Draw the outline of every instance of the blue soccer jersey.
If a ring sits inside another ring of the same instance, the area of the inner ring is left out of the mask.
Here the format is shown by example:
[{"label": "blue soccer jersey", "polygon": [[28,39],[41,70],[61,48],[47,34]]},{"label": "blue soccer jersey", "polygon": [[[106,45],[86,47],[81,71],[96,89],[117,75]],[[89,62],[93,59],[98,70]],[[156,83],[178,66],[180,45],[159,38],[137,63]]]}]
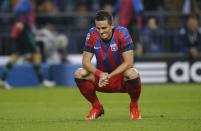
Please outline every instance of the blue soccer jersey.
[{"label": "blue soccer jersey", "polygon": [[91,28],[88,33],[86,39],[86,41],[84,47],[84,51],[90,52],[95,54],[97,62],[97,65],[96,65],[99,70],[110,73],[120,65],[123,61],[122,52],[128,51],[129,50],[133,50],[135,47],[133,43],[132,39],[126,28],[121,26],[114,26],[113,29],[113,34],[110,40],[108,41],[107,42],[102,40],[98,32],[95,27]]}]

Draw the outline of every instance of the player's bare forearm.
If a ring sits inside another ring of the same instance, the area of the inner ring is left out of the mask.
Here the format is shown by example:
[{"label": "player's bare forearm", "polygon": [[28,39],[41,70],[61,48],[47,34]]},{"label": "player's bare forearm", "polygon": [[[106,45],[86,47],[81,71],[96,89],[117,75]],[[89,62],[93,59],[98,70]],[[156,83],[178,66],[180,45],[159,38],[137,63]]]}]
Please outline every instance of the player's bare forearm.
[{"label": "player's bare forearm", "polygon": [[82,67],[91,73],[93,73],[94,74],[96,70],[95,66],[91,63],[89,62],[83,62],[82,66],[84,66]]},{"label": "player's bare forearm", "polygon": [[115,69],[114,71],[109,74],[109,76],[110,78],[117,75],[122,73],[128,69],[133,67],[133,50],[130,50],[123,53],[123,58],[124,62]]},{"label": "player's bare forearm", "polygon": [[[83,55],[82,64],[83,68],[90,72],[91,73],[95,74],[96,75],[97,68],[96,70],[95,66],[91,63],[91,60],[93,56],[93,54],[88,52],[84,52]],[[100,72],[99,77],[100,77],[99,82],[99,87],[100,87],[104,86],[108,84],[108,73],[104,72]]]},{"label": "player's bare forearm", "polygon": [[93,56],[93,54],[85,51],[84,50],[83,55],[82,64],[83,68],[90,72],[91,73],[95,74],[94,73],[96,72],[96,68],[91,62],[91,60]]}]

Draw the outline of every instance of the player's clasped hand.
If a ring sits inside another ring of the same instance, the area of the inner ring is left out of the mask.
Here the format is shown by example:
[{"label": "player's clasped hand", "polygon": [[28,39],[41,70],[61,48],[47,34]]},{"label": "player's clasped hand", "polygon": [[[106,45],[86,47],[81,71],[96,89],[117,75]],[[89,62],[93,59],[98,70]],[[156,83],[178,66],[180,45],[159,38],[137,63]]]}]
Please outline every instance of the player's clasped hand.
[{"label": "player's clasped hand", "polygon": [[109,74],[107,73],[101,73],[98,85],[100,87],[106,86],[109,82]]}]

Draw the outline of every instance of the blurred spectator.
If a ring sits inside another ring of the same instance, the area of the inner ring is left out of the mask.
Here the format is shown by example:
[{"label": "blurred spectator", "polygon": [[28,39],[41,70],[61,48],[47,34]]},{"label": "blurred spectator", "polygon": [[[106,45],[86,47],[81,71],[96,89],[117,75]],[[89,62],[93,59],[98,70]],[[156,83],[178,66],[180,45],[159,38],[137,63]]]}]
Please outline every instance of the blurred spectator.
[{"label": "blurred spectator", "polygon": [[185,15],[189,15],[191,12],[191,4],[192,6],[191,0],[184,0],[183,3],[182,13]]},{"label": "blurred spectator", "polygon": [[1,0],[0,3],[0,11],[3,12],[12,12],[13,8],[16,6],[19,1],[20,0]]},{"label": "blurred spectator", "polygon": [[201,0],[192,0],[193,9],[194,13],[200,16],[201,16]]},{"label": "blurred spectator", "polygon": [[89,27],[91,21],[90,17],[87,16],[88,10],[88,8],[85,2],[82,2],[78,3],[78,5],[76,9],[76,12],[80,14],[80,15],[75,18],[74,26],[76,26],[78,30],[75,32],[74,36],[75,36],[79,39],[76,39],[77,49],[76,48],[77,52],[78,53],[82,53],[82,47],[84,46],[82,46],[85,40],[85,34],[87,31]]},{"label": "blurred spectator", "polygon": [[41,48],[41,50],[43,61],[45,61],[50,64],[55,64],[66,63],[67,61],[66,57],[67,55],[68,37],[66,35],[58,33],[53,25],[49,24],[43,28],[37,31],[36,32],[36,40],[39,44]]},{"label": "blurred spectator", "polygon": [[144,10],[147,11],[154,11],[163,10],[164,8],[164,1],[162,0],[150,0],[152,1],[148,0],[143,0]]},{"label": "blurred spectator", "polygon": [[99,4],[101,9],[103,9],[105,5],[112,5],[112,6],[116,4],[117,0],[99,0]]},{"label": "blurred spectator", "polygon": [[[113,5],[110,3],[104,3],[106,4],[102,5],[102,8],[100,8],[110,13],[111,15],[113,12]],[[116,15],[117,16],[113,16],[113,18],[114,20],[113,19],[114,25],[118,23],[118,16]]]},{"label": "blurred spectator", "polygon": [[180,30],[179,35],[176,42],[176,51],[187,55],[188,54],[190,58],[195,59],[196,59],[201,51],[201,28],[199,26],[199,22],[196,16],[192,15],[188,17],[185,27],[184,27]]},{"label": "blurred spectator", "polygon": [[66,10],[67,12],[71,12],[75,10],[76,2],[72,0],[64,0],[66,1],[66,5],[64,6],[66,6]]},{"label": "blurred spectator", "polygon": [[9,0],[3,0],[1,1],[0,2],[0,11],[3,12],[9,12],[10,10],[10,6],[11,4]]},{"label": "blurred spectator", "polygon": [[60,12],[64,12],[66,9],[65,5],[66,7],[66,0],[53,0],[53,2],[56,6],[58,11]]},{"label": "blurred spectator", "polygon": [[[44,25],[48,24],[49,23],[55,24],[64,22],[62,21],[63,19],[64,18],[60,17],[58,13],[59,13],[56,6],[53,2],[53,0],[44,0],[42,1],[38,1],[38,5],[36,6],[37,8],[37,12],[39,15],[37,18],[36,20],[37,24],[37,27],[41,28],[45,26]],[[40,14],[42,14],[42,16],[41,18]],[[58,14],[58,18],[57,16]]]},{"label": "blurred spectator", "polygon": [[54,1],[51,0],[44,0],[41,4],[40,6],[39,4],[38,11],[38,12],[52,14],[50,15],[55,14],[58,12],[56,5],[52,2]]},{"label": "blurred spectator", "polygon": [[163,53],[164,51],[164,46],[162,42],[161,44],[161,38],[162,32],[159,28],[157,24],[157,22],[156,18],[152,17],[148,20],[148,21],[144,28],[143,29],[140,35],[140,40],[143,47],[143,50],[145,54],[148,53]]},{"label": "blurred spectator", "polygon": [[13,40],[14,44],[13,53],[9,62],[7,63],[3,72],[2,78],[0,80],[0,85],[2,85],[6,88],[9,89],[10,87],[9,83],[7,83],[7,77],[10,72],[13,68],[14,65],[21,56],[25,57],[26,56],[31,56],[31,59],[33,63],[33,68],[40,83],[45,85],[46,86],[54,86],[54,83],[46,80],[43,80],[43,78],[41,70],[40,58],[41,58],[39,53],[37,49],[38,49],[33,35],[34,19],[34,7],[32,2],[34,2],[35,1],[27,0],[20,0],[18,4],[16,6],[14,10],[14,24],[11,33],[11,37]]},{"label": "blurred spectator", "polygon": [[201,1],[199,0],[184,0],[183,3],[183,7],[182,11],[184,15],[189,15],[193,13],[199,15],[201,15]]},{"label": "blurred spectator", "polygon": [[[165,17],[163,16],[162,15],[163,22],[164,20],[164,24],[163,26],[165,30],[176,31],[178,31],[179,27],[181,27],[182,23],[181,16],[179,15],[169,15]],[[180,14],[182,14],[182,12],[183,0],[165,0],[164,2],[165,8],[166,10],[164,11],[169,12],[176,12]]]},{"label": "blurred spectator", "polygon": [[[74,7],[75,10],[73,11],[77,11],[78,7],[82,4],[84,4],[86,6],[87,10],[88,11],[92,11],[90,12],[96,11],[100,8],[99,1],[100,0],[77,0],[74,2],[75,8]],[[72,4],[72,0],[70,3]]]},{"label": "blurred spectator", "polygon": [[185,25],[184,21],[185,22],[186,22],[188,18],[189,15],[193,14],[201,16],[201,0],[183,0],[182,13],[182,24]]},{"label": "blurred spectator", "polygon": [[112,4],[107,3],[103,5],[102,9],[110,13],[111,14],[112,14],[113,8],[112,9]]},{"label": "blurred spectator", "polygon": [[89,11],[96,11],[100,9],[100,6],[99,2],[103,0],[85,0],[87,1],[86,5],[87,4]]},{"label": "blurred spectator", "polygon": [[87,30],[89,25],[89,18],[87,17],[88,9],[85,3],[83,2],[79,3],[78,4],[78,5],[76,9],[76,12],[80,14],[80,15],[75,18],[75,26],[79,28],[77,29],[83,30]]},{"label": "blurred spectator", "polygon": [[43,12],[48,13],[53,12],[53,13],[58,11],[61,12],[66,10],[66,8],[67,2],[70,0],[34,0],[37,6],[37,9],[36,10],[40,12],[41,12],[45,11]]}]

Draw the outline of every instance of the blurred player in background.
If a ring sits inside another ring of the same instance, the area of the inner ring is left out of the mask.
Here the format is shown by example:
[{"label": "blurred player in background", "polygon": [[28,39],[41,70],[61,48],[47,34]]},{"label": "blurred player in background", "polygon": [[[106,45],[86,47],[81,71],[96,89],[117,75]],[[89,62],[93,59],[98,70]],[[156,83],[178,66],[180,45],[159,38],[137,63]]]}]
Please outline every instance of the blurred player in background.
[{"label": "blurred player in background", "polygon": [[176,51],[189,56],[189,60],[192,61],[197,60],[198,57],[201,52],[201,30],[197,16],[193,15],[191,15],[187,18],[186,25],[184,27],[183,26],[179,32],[179,33],[176,44]]},{"label": "blurred player in background", "polygon": [[37,50],[37,46],[33,35],[34,21],[34,5],[31,0],[20,0],[18,4],[16,6],[14,10],[14,24],[11,33],[11,38],[13,39],[14,45],[13,49],[14,49],[12,56],[11,54],[10,62],[7,63],[4,70],[2,77],[0,81],[0,84],[6,88],[6,89],[10,89],[10,86],[8,82],[6,82],[7,77],[13,66],[21,56],[26,54],[27,56],[30,55],[33,63],[33,67],[37,77],[40,83],[42,83],[46,86],[54,86],[54,83],[46,80],[47,81],[43,81],[43,79],[41,71],[41,64],[40,66],[41,61],[41,57]]},{"label": "blurred player in background", "polygon": [[40,29],[35,32],[35,38],[37,43],[40,47],[41,51],[40,51],[42,56],[43,62],[45,62],[49,64],[49,65],[56,64],[66,63],[69,61],[66,59],[67,53],[68,39],[67,35],[63,34],[58,32],[53,24],[49,24],[49,23],[44,26],[44,27]]},{"label": "blurred player in background", "polygon": [[[103,10],[96,13],[95,20],[95,27],[91,28],[87,35],[86,40],[83,51],[82,68],[77,69],[75,73],[75,80],[79,89],[82,94],[92,105],[92,107],[86,119],[88,120],[92,120],[96,119],[105,113],[103,107],[96,95],[96,91],[111,93],[120,92],[129,94],[131,99],[130,102],[130,109],[131,119],[136,120],[140,119],[141,115],[138,106],[138,101],[140,96],[141,90],[141,83],[139,74],[137,70],[133,68],[134,48],[135,48],[131,37],[126,28],[121,26],[113,26],[113,20],[112,16],[107,12]],[[95,54],[97,62],[96,68],[91,62],[91,60],[94,54]]]}]

